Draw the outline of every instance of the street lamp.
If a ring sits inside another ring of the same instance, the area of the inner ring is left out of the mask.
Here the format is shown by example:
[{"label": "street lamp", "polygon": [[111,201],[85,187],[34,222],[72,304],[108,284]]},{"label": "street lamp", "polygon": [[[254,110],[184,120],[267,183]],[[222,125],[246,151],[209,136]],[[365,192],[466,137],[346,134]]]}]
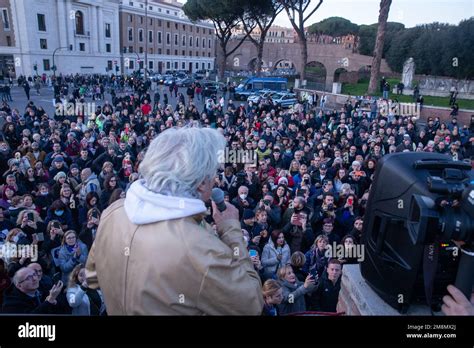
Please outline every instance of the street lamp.
[{"label": "street lamp", "polygon": [[57,68],[55,64],[55,55],[58,50],[63,49],[68,49],[71,47],[60,47],[56,48],[53,52],[52,63],[53,64],[52,68],[53,72],[53,76],[57,76],[55,75]]}]

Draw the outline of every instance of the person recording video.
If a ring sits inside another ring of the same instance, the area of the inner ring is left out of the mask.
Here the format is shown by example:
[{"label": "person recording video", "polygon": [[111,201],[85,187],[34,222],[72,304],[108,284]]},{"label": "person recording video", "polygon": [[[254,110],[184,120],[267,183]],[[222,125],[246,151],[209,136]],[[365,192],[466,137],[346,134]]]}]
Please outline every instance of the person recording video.
[{"label": "person recording video", "polygon": [[218,151],[224,151],[225,139],[218,131],[206,128],[173,128],[163,132],[152,141],[139,168],[142,178],[131,185],[124,200],[117,200],[102,213],[100,225],[86,265],[87,286],[92,289],[101,288],[109,315],[260,315],[264,304],[261,292],[261,282],[249,256],[240,226],[238,209],[228,202],[221,202],[218,210],[216,203],[212,202],[213,217],[216,227],[216,231],[204,220],[218,166]]}]

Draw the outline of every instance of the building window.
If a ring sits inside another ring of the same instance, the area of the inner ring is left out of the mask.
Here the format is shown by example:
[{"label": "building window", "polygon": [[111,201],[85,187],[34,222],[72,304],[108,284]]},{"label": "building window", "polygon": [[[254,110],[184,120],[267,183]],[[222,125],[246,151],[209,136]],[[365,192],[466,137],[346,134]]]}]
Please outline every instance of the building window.
[{"label": "building window", "polygon": [[133,2],[131,1],[129,1],[129,6],[134,6]]},{"label": "building window", "polygon": [[175,52],[174,55],[177,56],[178,54],[178,50],[173,51]]},{"label": "building window", "polygon": [[143,16],[138,17],[140,18],[140,24],[143,24],[143,19],[144,21]]},{"label": "building window", "polygon": [[144,61],[142,60],[140,60],[139,63],[139,68],[142,69],[143,69],[144,65]]},{"label": "building window", "polygon": [[46,31],[46,27],[45,16],[44,14],[37,14],[38,28],[39,31]]},{"label": "building window", "polygon": [[169,60],[166,64],[167,69],[170,69],[171,66]]},{"label": "building window", "polygon": [[209,39],[208,42],[208,48],[211,48],[211,39]]},{"label": "building window", "polygon": [[148,32],[148,41],[149,43],[153,43],[153,32],[154,31],[150,30]]},{"label": "building window", "polygon": [[158,54],[161,55],[162,53],[162,49],[160,48],[158,48]]},{"label": "building window", "polygon": [[166,13],[169,14],[169,10],[166,10]]},{"label": "building window", "polygon": [[12,46],[11,37],[12,36],[6,36],[7,46],[10,47]]},{"label": "building window", "polygon": [[202,48],[205,48],[206,46],[206,41],[204,37],[202,40]]},{"label": "building window", "polygon": [[193,45],[193,39],[191,35],[189,38],[189,47],[192,47]]},{"label": "building window", "polygon": [[208,57],[211,57],[211,53],[209,51],[208,53]]},{"label": "building window", "polygon": [[85,51],[85,43],[80,43],[79,46],[80,51]]},{"label": "building window", "polygon": [[111,53],[111,44],[106,44],[106,51],[107,53]]},{"label": "building window", "polygon": [[40,39],[40,48],[43,49],[47,49],[47,40],[45,39]]},{"label": "building window", "polygon": [[167,21],[167,28],[170,28],[170,23],[171,22]]},{"label": "building window", "polygon": [[182,56],[185,56],[185,50],[182,50]]},{"label": "building window", "polygon": [[197,61],[195,64],[195,68],[198,69],[199,69],[199,64]]},{"label": "building window", "polygon": [[162,21],[160,20],[158,20],[158,26],[162,27],[160,26],[162,26]]},{"label": "building window", "polygon": [[133,15],[129,14],[128,17],[128,22],[132,23],[133,21]]},{"label": "building window", "polygon": [[212,35],[212,31],[213,30],[209,29],[209,35]]},{"label": "building window", "polygon": [[134,62],[135,61],[131,60],[129,62],[129,69],[134,69]]},{"label": "building window", "polygon": [[182,62],[181,69],[184,70],[185,70],[186,66],[185,68],[185,62]]},{"label": "building window", "polygon": [[144,51],[143,47],[141,45],[139,48],[139,53],[143,53]]},{"label": "building window", "polygon": [[186,26],[187,25],[183,24],[183,31],[186,31]]},{"label": "building window", "polygon": [[178,30],[178,23],[175,22],[175,29]]},{"label": "building window", "polygon": [[196,33],[199,33],[200,28],[198,26],[196,29]]},{"label": "building window", "polygon": [[105,26],[105,37],[107,38],[111,38],[111,25],[110,23],[106,23]]},{"label": "building window", "polygon": [[177,45],[178,45],[178,34],[175,34],[174,39],[174,44]]},{"label": "building window", "polygon": [[10,29],[10,25],[8,12],[9,11],[5,8],[2,9],[2,13],[3,27],[4,31],[9,31]]},{"label": "building window", "polygon": [[82,12],[80,11],[76,11],[75,18],[76,34],[80,35],[84,35],[85,34],[84,27],[84,16]]},{"label": "building window", "polygon": [[193,53],[192,55],[192,51],[189,51],[189,56],[192,57]]},{"label": "building window", "polygon": [[129,46],[129,53],[133,53],[134,51],[134,47],[133,46]]},{"label": "building window", "polygon": [[144,40],[143,29],[139,29],[138,33],[139,35],[139,42],[143,42]]},{"label": "building window", "polygon": [[151,70],[153,70],[154,66],[153,61],[149,61],[148,64],[148,68]]},{"label": "building window", "polygon": [[161,44],[162,42],[162,32],[157,32],[157,36],[158,44]]},{"label": "building window", "polygon": [[170,45],[170,33],[167,33],[166,40],[166,44],[169,45]]},{"label": "building window", "polygon": [[154,48],[149,48],[149,54],[154,54],[153,49]]},{"label": "building window", "polygon": [[113,64],[112,60],[108,60],[107,63],[107,67],[108,71],[111,71],[113,68]]},{"label": "building window", "polygon": [[170,49],[167,49],[166,51],[166,55],[170,55]]},{"label": "building window", "polygon": [[205,70],[205,63],[202,63],[202,70]]},{"label": "building window", "polygon": [[174,69],[177,70],[178,68],[178,62],[175,62],[174,65]]},{"label": "building window", "polygon": [[153,24],[153,20],[151,17],[149,20],[149,25],[152,26]]},{"label": "building window", "polygon": [[208,69],[211,69],[211,63],[208,63]]},{"label": "building window", "polygon": [[128,41],[133,41],[133,28],[128,28]]},{"label": "building window", "polygon": [[199,39],[200,38],[196,37],[196,47],[199,47]]},{"label": "building window", "polygon": [[186,46],[186,37],[184,34],[182,37],[182,46]]},{"label": "building window", "polygon": [[50,63],[49,59],[43,59],[43,70],[45,71],[49,71],[50,69]]}]

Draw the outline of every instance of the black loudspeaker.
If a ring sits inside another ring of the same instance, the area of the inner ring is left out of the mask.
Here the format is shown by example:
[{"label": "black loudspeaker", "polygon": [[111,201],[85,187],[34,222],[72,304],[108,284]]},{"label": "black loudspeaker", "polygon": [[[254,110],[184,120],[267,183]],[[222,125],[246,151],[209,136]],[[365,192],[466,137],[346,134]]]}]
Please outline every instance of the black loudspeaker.
[{"label": "black loudspeaker", "polygon": [[[419,152],[404,152],[387,155],[378,163],[368,200],[362,238],[365,249],[365,257],[361,265],[362,275],[374,291],[389,305],[403,313],[407,311],[410,304],[430,302],[434,308],[439,309],[448,284],[454,284],[460,256],[455,244],[451,240],[467,240],[472,237],[472,223],[471,219],[459,204],[467,189],[474,181],[471,165],[465,162],[453,161],[446,155]],[[427,284],[431,283],[432,291],[425,292]],[[427,300],[425,293],[433,294],[431,300]],[[436,263],[428,268],[429,260]]]}]

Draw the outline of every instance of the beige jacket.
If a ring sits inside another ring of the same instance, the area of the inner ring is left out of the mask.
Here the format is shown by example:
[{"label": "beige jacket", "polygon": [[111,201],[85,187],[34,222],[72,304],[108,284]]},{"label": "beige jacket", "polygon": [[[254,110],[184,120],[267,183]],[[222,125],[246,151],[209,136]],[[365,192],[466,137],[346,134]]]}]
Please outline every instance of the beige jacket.
[{"label": "beige jacket", "polygon": [[203,219],[203,214],[139,225],[133,224],[126,215],[123,199],[114,203],[102,214],[99,228],[87,262],[86,273],[89,285],[94,288],[100,287],[103,293],[108,314],[115,315],[260,315],[263,307],[260,279],[251,262],[243,238],[239,222],[230,220],[225,223],[220,239]]}]

